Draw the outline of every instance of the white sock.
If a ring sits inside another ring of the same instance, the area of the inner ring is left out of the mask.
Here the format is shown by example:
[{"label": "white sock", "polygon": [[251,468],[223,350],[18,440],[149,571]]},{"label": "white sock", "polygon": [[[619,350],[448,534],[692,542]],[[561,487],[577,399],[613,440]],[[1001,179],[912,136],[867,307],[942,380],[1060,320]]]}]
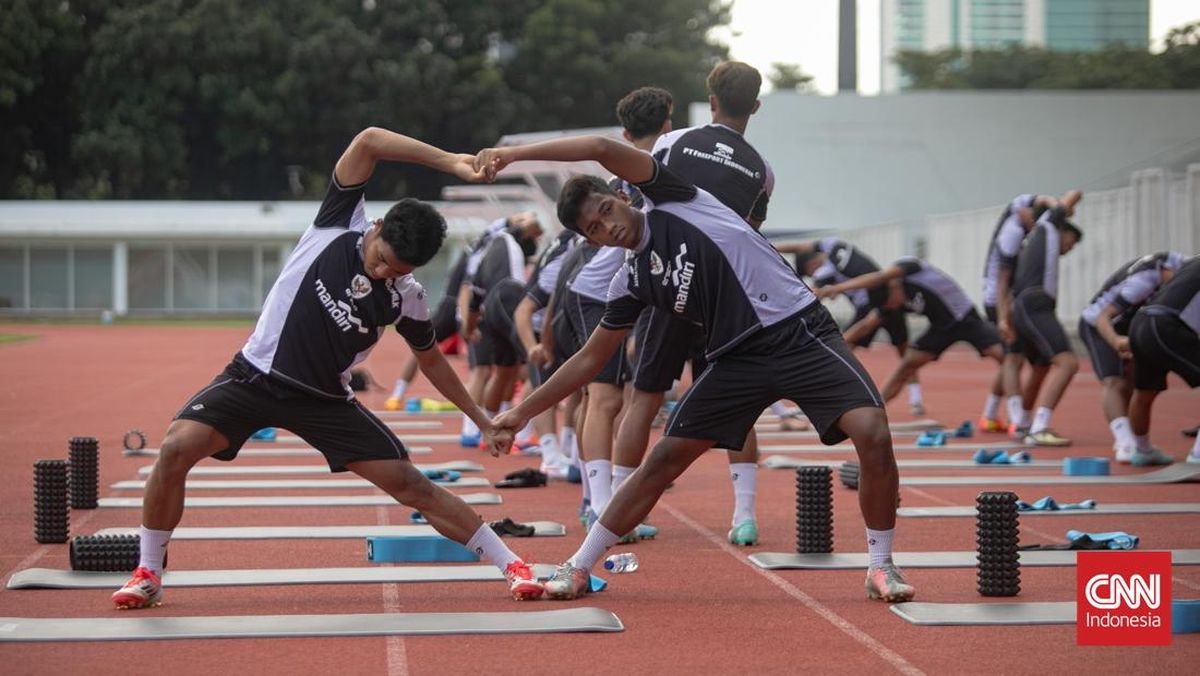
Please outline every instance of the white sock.
[{"label": "white sock", "polygon": [[770,411],[780,418],[789,416],[791,413],[788,407],[781,401],[776,401],[776,402],[770,405]]},{"label": "white sock", "polygon": [[140,553],[139,566],[148,569],[158,576],[162,575],[164,561],[167,546],[174,530],[155,530],[140,526]]},{"label": "white sock", "polygon": [[989,393],[984,406],[983,417],[986,420],[998,420],[999,409],[1001,402],[1001,397],[993,393]]},{"label": "white sock", "polygon": [[628,466],[616,465],[612,465],[612,471],[611,490],[614,495],[620,487],[625,481],[637,468]]},{"label": "white sock", "polygon": [[1136,435],[1135,433],[1134,438],[1135,440],[1136,452],[1143,453],[1147,453],[1151,451],[1151,444],[1147,435]]},{"label": "white sock", "polygon": [[548,434],[540,437],[539,442],[539,447],[542,457],[543,464],[551,465],[564,463],[558,443],[558,438],[552,434]]},{"label": "white sock", "polygon": [[478,427],[471,418],[464,414],[463,417],[462,430],[461,432],[462,436],[477,436],[481,433]]},{"label": "white sock", "polygon": [[606,550],[617,542],[620,536],[614,534],[597,521],[588,532],[578,551],[567,560],[573,567],[589,570],[594,567]]},{"label": "white sock", "polygon": [[755,506],[757,467],[757,463],[730,463],[729,468],[735,499],[735,504],[733,517],[731,525],[736,526],[747,521],[755,519]]},{"label": "white sock", "polygon": [[1045,407],[1038,407],[1030,430],[1030,434],[1036,434],[1048,429],[1053,411],[1049,408]]},{"label": "white sock", "polygon": [[1019,427],[1027,429],[1030,428],[1033,414],[1031,410],[1026,409],[1022,409],[1021,414]]},{"label": "white sock", "polygon": [[1022,398],[1015,395],[1008,397],[1006,406],[1008,417],[1010,424],[1021,426],[1023,409],[1022,404]]},{"label": "white sock", "polygon": [[407,380],[403,379],[398,379],[396,382],[391,396],[394,398],[400,399],[404,397],[409,384]]},{"label": "white sock", "polygon": [[582,499],[590,504],[591,500],[591,490],[589,481],[587,480],[585,463],[581,456],[576,456],[572,461],[577,467],[580,473],[582,486]]},{"label": "white sock", "polygon": [[520,557],[513,553],[491,527],[484,522],[466,544],[467,548],[496,565],[502,572],[512,561],[519,561]]},{"label": "white sock", "polygon": [[533,424],[533,420],[532,418],[527,421],[525,426],[515,435],[515,441],[523,443],[531,441],[535,435],[535,429]]},{"label": "white sock", "polygon": [[891,561],[892,557],[892,548],[895,531],[895,529],[881,530],[866,529],[868,546],[869,550],[869,566],[874,567]]},{"label": "white sock", "polygon": [[1200,458],[1200,435],[1198,435],[1191,451],[1191,454],[1193,457]]},{"label": "white sock", "polygon": [[560,429],[559,436],[559,445],[561,453],[568,459],[574,461],[578,459],[577,439],[574,426],[565,425]]},{"label": "white sock", "polygon": [[910,405],[914,406],[922,404],[922,393],[920,383],[908,383],[907,388]]},{"label": "white sock", "polygon": [[612,466],[610,460],[591,460],[584,463],[585,473],[584,479],[590,488],[592,510],[598,515],[601,514],[611,498],[612,492]]},{"label": "white sock", "polygon": [[1127,448],[1135,446],[1135,442],[1128,417],[1123,416],[1112,420],[1109,424],[1116,445]]}]

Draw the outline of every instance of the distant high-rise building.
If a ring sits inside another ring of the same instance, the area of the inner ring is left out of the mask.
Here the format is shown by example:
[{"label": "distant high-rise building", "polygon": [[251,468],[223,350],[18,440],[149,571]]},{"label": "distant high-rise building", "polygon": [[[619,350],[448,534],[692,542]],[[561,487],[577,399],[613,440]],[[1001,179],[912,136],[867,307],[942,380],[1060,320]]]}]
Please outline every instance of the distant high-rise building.
[{"label": "distant high-rise building", "polygon": [[895,92],[905,88],[904,78],[892,59],[896,52],[903,50],[932,51],[954,47],[965,49],[999,48],[1012,44],[1039,46],[1061,51],[1092,51],[1116,42],[1147,49],[1149,45],[1149,0],[881,0],[881,88],[883,92]]}]

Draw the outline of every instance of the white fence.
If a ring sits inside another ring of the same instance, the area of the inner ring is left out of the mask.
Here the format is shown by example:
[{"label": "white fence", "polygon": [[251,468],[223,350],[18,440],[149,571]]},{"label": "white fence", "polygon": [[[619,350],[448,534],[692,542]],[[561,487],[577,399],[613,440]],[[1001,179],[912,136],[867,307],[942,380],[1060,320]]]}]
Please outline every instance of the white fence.
[{"label": "white fence", "polygon": [[[1148,169],[1133,173],[1129,187],[1086,193],[1073,218],[1085,235],[1081,243],[1061,261],[1058,314],[1069,329],[1105,279],[1124,263],[1140,255],[1171,249],[1189,255],[1200,252],[1200,164],[1191,164],[1184,177],[1171,177],[1163,169]],[[953,276],[979,306],[981,302],[983,269],[988,244],[1004,206],[1000,204],[987,208],[930,216],[922,223],[907,225],[888,224],[844,231],[838,234],[866,251],[882,265],[902,255],[918,255]]]}]

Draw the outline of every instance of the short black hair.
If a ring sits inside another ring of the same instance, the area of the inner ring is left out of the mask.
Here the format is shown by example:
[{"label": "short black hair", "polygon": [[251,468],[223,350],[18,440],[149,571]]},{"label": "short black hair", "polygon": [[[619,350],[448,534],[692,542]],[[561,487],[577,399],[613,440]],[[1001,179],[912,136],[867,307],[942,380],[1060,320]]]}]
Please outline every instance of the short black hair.
[{"label": "short black hair", "polygon": [[1060,229],[1060,231],[1074,234],[1077,244],[1081,242],[1083,238],[1083,231],[1074,223],[1069,221],[1065,221],[1063,226]]},{"label": "short black hair", "polygon": [[748,117],[752,112],[760,91],[762,80],[761,75],[757,69],[743,62],[727,61],[716,65],[708,76],[706,82],[709,92],[717,98],[724,113],[734,117]]},{"label": "short black hair", "polygon": [[444,218],[430,205],[413,198],[405,198],[393,206],[384,217],[380,235],[391,248],[396,258],[400,261],[419,267],[424,265],[435,256],[443,244],[447,229]]},{"label": "short black hair", "polygon": [[646,86],[633,90],[618,102],[616,112],[618,120],[625,130],[636,140],[658,133],[671,115],[673,107],[673,97],[667,90],[658,87]]},{"label": "short black hair", "polygon": [[805,269],[810,261],[825,253],[814,248],[813,250],[805,252],[798,252],[793,254],[794,260],[794,265],[797,272],[802,276],[806,275]]},{"label": "short black hair", "polygon": [[570,178],[564,185],[557,202],[557,216],[564,227],[574,232],[582,234],[577,222],[584,203],[589,196],[596,193],[615,196],[616,192],[603,180],[593,175],[581,175]]}]

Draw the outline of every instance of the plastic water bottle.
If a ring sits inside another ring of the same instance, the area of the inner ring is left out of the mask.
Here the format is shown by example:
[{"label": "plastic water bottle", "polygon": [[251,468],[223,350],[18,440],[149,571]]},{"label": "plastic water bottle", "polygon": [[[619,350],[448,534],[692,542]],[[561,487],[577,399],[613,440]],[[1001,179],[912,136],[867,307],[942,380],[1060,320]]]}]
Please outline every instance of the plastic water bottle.
[{"label": "plastic water bottle", "polygon": [[618,573],[635,572],[639,566],[639,562],[636,554],[627,552],[610,555],[605,560],[603,565],[605,570],[611,573]]}]

